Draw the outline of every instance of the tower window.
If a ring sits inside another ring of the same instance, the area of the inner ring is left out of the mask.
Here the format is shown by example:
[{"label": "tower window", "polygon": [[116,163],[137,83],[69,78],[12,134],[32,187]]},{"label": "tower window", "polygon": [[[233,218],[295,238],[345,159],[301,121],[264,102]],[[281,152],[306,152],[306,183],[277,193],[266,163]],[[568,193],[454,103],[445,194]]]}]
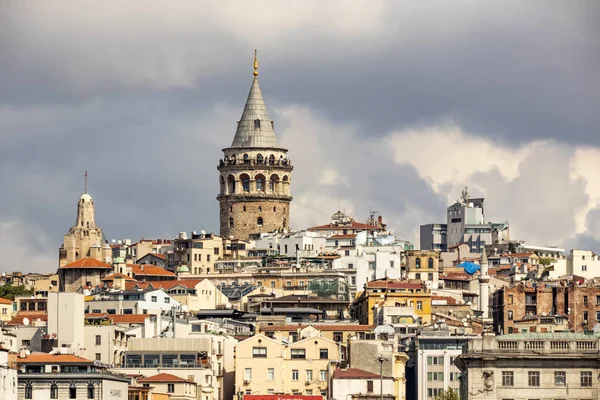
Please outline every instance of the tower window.
[{"label": "tower window", "polygon": [[262,154],[258,154],[257,157],[257,163],[262,164],[263,162],[263,158]]},{"label": "tower window", "polygon": [[269,157],[269,164],[273,165],[275,162],[275,157],[272,153]]},{"label": "tower window", "polygon": [[233,208],[231,205],[229,208],[230,213],[231,212],[233,212]]},{"label": "tower window", "polygon": [[274,121],[271,121],[271,126],[273,130],[274,128]]},{"label": "tower window", "polygon": [[261,212],[262,212],[262,206],[258,206],[258,211]]},{"label": "tower window", "polygon": [[277,211],[276,207],[273,207],[273,212],[276,212]]},{"label": "tower window", "polygon": [[232,228],[234,227],[234,221],[233,217],[230,217],[229,220],[229,227]]},{"label": "tower window", "polygon": [[244,163],[247,164],[248,164],[250,160],[249,161],[249,157],[248,154],[244,154],[243,157]]},{"label": "tower window", "polygon": [[262,227],[263,225],[263,219],[262,217],[258,217],[257,222],[257,226]]},{"label": "tower window", "polygon": [[260,129],[261,125],[260,124],[260,119],[255,119],[254,122],[255,129]]},{"label": "tower window", "polygon": [[248,176],[247,175],[242,178],[242,183],[243,191],[245,192],[249,192],[250,190],[250,180]]},{"label": "tower window", "polygon": [[243,211],[246,212],[246,207],[244,204],[243,209]]}]

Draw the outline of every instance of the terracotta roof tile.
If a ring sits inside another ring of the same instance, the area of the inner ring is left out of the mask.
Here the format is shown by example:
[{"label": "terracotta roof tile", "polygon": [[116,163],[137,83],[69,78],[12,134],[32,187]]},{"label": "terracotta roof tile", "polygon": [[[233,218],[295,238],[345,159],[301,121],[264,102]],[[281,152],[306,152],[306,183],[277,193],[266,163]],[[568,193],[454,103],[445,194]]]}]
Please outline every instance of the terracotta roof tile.
[{"label": "terracotta roof tile", "polygon": [[59,269],[79,269],[83,268],[98,269],[113,269],[110,265],[101,261],[91,258],[82,258],[84,259],[77,260],[62,267]]},{"label": "terracotta roof tile", "polygon": [[341,234],[339,235],[333,235],[332,234],[331,239],[353,239],[357,236],[354,234]]},{"label": "terracotta roof tile", "polygon": [[30,353],[27,357],[23,358],[17,358],[17,363],[21,364],[36,363],[52,364],[57,363],[68,363],[89,364],[93,364],[92,360],[87,359],[73,355],[67,354],[59,354],[37,353]]},{"label": "terracotta roof tile", "polygon": [[165,373],[159,373],[159,374],[146,378],[142,378],[137,381],[141,383],[166,382],[186,382],[191,383],[191,381],[182,378],[171,374]]},{"label": "terracotta roof tile", "polygon": [[[336,369],[333,374],[333,379],[379,379],[380,375],[359,369],[353,368],[346,369]],[[386,378],[384,375],[384,378],[388,379],[390,378]]]},{"label": "terracotta roof tile", "polygon": [[13,301],[9,299],[1,298],[0,299],[0,304],[12,305]]},{"label": "terracotta roof tile", "polygon": [[48,315],[44,313],[25,313],[19,312],[11,321],[6,324],[9,325],[23,325],[23,321],[26,317],[27,318],[31,321],[33,321],[39,319],[43,321],[47,321],[48,319]]},{"label": "terracotta roof tile", "polygon": [[127,264],[127,267],[130,267],[133,275],[146,276],[158,276],[173,277],[177,276],[173,273],[162,268],[148,264],[139,265],[141,264]]},{"label": "terracotta roof tile", "polygon": [[120,273],[115,273],[117,274],[112,274],[105,277],[106,278],[100,279],[103,281],[112,281],[115,279],[124,279],[128,281],[134,281],[136,280],[132,278]]},{"label": "terracotta roof tile", "polygon": [[377,288],[400,289],[419,289],[424,287],[421,283],[417,283],[405,281],[395,280],[375,280],[373,281],[367,282],[366,287],[369,288]]},{"label": "terracotta roof tile", "polygon": [[152,316],[151,314],[118,314],[96,313],[89,313],[84,315],[86,319],[105,319],[109,320],[114,324],[124,323],[137,324],[142,324],[148,318]]}]

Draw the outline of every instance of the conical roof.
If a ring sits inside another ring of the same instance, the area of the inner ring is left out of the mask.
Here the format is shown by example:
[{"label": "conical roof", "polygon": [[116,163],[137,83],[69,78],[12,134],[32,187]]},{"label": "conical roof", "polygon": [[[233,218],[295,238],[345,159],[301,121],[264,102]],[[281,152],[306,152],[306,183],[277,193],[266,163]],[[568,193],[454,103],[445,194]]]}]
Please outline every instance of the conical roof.
[{"label": "conical roof", "polygon": [[236,133],[231,147],[250,147],[279,148],[273,127],[273,123],[268,114],[267,108],[263,98],[258,80],[255,76],[244,108],[243,113],[237,127]]}]

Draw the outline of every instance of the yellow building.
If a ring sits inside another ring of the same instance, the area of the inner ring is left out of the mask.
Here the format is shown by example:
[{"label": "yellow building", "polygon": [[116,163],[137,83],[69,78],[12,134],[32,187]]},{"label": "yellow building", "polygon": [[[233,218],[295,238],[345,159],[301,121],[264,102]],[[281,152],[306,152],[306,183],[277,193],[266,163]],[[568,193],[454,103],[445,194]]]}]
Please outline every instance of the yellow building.
[{"label": "yellow building", "polygon": [[406,259],[407,261],[406,266],[408,279],[413,279],[427,281],[433,281],[437,282],[439,277],[440,267],[439,252],[434,250],[412,250],[406,252]]},{"label": "yellow building", "polygon": [[413,307],[414,313],[419,319],[420,323],[425,325],[431,323],[431,293],[422,281],[404,281],[385,278],[383,279],[371,281],[366,284],[365,289],[355,301],[352,308],[355,317],[362,324],[372,325],[374,322],[374,309],[384,307]]},{"label": "yellow building", "polygon": [[[290,342],[298,341],[310,336],[318,335],[337,343],[347,344],[350,338],[362,340],[375,339],[374,326],[370,325],[349,324],[341,323],[336,324],[330,323],[328,324],[300,325],[296,324],[272,325],[259,325],[257,330],[261,333],[272,338],[282,338],[286,339]],[[313,333],[318,331],[318,334]]]},{"label": "yellow building", "polygon": [[13,311],[13,301],[8,299],[2,298],[0,298],[0,321],[8,322],[12,319]]},{"label": "yellow building", "polygon": [[327,396],[328,390],[328,384],[332,370],[332,362],[340,360],[339,345],[333,341],[320,336],[310,336],[293,343],[280,339],[272,339],[262,334],[258,334],[237,344],[236,351],[235,383],[236,387],[234,399],[241,400],[244,394],[262,395],[274,394],[318,395]]}]

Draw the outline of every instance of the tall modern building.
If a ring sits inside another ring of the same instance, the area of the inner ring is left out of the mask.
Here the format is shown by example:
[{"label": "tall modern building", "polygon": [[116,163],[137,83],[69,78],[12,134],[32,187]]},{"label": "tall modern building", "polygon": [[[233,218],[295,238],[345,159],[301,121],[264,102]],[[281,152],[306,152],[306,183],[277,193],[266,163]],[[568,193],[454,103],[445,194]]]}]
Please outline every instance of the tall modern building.
[{"label": "tall modern building", "polygon": [[491,223],[486,221],[484,210],[484,198],[471,198],[466,187],[456,202],[447,208],[447,220],[445,224],[428,224],[420,226],[420,248],[425,251],[430,249],[444,251],[452,247],[462,244],[468,244],[472,253],[481,253],[485,244],[496,244],[509,243],[509,222]]},{"label": "tall modern building", "polygon": [[250,235],[265,232],[281,231],[289,227],[289,209],[292,198],[290,191],[292,165],[287,157],[287,150],[278,145],[274,130],[274,122],[270,119],[258,80],[258,64],[255,52],[254,67],[254,77],[247,100],[232,143],[230,147],[223,149],[224,156],[217,168],[219,172],[220,192],[217,198],[220,204],[220,235],[227,238],[248,239]]}]

